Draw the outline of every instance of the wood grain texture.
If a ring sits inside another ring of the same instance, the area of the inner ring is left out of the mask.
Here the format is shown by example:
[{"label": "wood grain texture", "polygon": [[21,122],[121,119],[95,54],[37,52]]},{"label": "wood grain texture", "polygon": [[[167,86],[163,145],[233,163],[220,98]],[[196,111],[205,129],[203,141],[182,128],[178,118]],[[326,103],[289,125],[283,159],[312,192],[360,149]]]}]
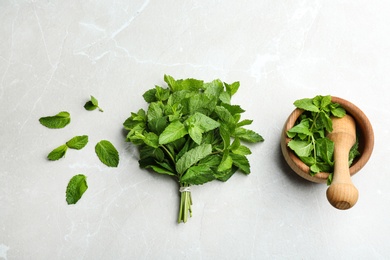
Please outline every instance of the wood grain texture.
[{"label": "wood grain texture", "polygon": [[333,131],[328,134],[328,138],[334,142],[334,173],[333,180],[326,192],[329,203],[336,208],[344,210],[353,207],[356,203],[358,199],[358,191],[354,185],[353,185],[349,171],[349,151],[356,141],[356,128],[354,119],[350,115],[346,115],[342,118],[332,118],[333,127]]}]

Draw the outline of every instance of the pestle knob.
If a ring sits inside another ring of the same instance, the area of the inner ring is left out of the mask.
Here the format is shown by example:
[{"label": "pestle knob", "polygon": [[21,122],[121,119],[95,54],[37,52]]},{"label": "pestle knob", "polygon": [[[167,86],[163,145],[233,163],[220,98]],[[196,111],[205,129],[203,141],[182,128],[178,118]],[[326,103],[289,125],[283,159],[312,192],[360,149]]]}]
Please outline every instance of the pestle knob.
[{"label": "pestle knob", "polygon": [[334,174],[332,182],[328,188],[326,194],[327,194],[327,198],[331,205],[338,209],[345,210],[354,206],[358,199],[358,191],[351,180],[349,169],[349,151],[356,141],[356,129],[354,120],[350,115],[346,115],[341,118],[332,118],[333,127],[333,131],[327,135],[334,143]]}]

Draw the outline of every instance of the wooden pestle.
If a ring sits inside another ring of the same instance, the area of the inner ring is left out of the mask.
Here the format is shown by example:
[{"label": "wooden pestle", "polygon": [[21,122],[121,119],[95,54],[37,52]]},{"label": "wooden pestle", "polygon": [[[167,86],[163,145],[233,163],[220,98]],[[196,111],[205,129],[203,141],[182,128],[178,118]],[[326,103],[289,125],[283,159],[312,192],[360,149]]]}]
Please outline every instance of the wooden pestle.
[{"label": "wooden pestle", "polygon": [[336,208],[343,210],[348,209],[354,206],[358,199],[358,191],[351,180],[349,169],[349,151],[356,141],[356,128],[354,120],[351,116],[347,115],[341,118],[332,118],[333,127],[333,131],[328,134],[328,138],[332,140],[335,146],[334,153],[334,173],[333,180],[326,193],[329,203]]}]

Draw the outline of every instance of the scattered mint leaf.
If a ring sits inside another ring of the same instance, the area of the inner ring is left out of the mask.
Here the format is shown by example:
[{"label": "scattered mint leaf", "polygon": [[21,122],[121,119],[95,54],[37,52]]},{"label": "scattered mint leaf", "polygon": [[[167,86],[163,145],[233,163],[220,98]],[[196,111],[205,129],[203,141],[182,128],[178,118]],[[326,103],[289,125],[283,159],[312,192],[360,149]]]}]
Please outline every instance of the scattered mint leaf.
[{"label": "scattered mint leaf", "polygon": [[52,161],[58,160],[64,157],[66,153],[68,147],[66,145],[62,145],[56,148],[48,154],[47,158]]},{"label": "scattered mint leaf", "polygon": [[117,167],[119,163],[119,154],[117,150],[112,144],[112,143],[106,140],[101,140],[103,141],[98,142],[95,147],[95,151],[98,157],[102,163],[110,167]]},{"label": "scattered mint leaf", "polygon": [[91,97],[89,101],[85,103],[84,108],[89,111],[95,110],[96,108],[101,112],[103,112],[103,108],[102,110],[99,106],[98,100],[95,97],[91,95]]},{"label": "scattered mint leaf", "polygon": [[53,116],[41,117],[39,120],[40,123],[45,126],[52,129],[58,129],[63,128],[70,123],[71,120],[69,112],[63,111]]},{"label": "scattered mint leaf", "polygon": [[76,136],[72,138],[72,139],[67,142],[66,143],[67,146],[72,149],[76,149],[79,150],[85,147],[88,142],[88,137],[87,135],[84,135],[80,136]]},{"label": "scattered mint leaf", "polygon": [[67,186],[66,193],[66,200],[69,206],[71,204],[76,204],[81,198],[84,193],[88,188],[88,186],[86,180],[86,176],[82,174],[79,174],[72,177]]}]

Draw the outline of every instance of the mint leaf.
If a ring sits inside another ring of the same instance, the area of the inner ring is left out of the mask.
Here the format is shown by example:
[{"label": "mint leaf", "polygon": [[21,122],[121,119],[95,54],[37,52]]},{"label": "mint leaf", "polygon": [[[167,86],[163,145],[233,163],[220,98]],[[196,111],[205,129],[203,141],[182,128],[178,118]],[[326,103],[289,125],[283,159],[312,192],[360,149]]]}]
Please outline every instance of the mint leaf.
[{"label": "mint leaf", "polygon": [[192,149],[187,152],[177,161],[176,165],[176,169],[179,174],[183,174],[189,167],[196,163],[200,160],[211,154],[212,150],[212,146],[209,144],[203,144]]},{"label": "mint leaf", "polygon": [[102,163],[110,167],[117,167],[119,163],[119,156],[118,152],[114,146],[113,147],[112,143],[106,140],[101,140],[103,141],[98,142],[95,147],[95,151],[98,157]]},{"label": "mint leaf", "polygon": [[56,148],[48,154],[47,158],[52,161],[61,159],[62,158],[65,156],[67,149],[68,148],[67,145],[62,145]]},{"label": "mint leaf", "polygon": [[58,129],[63,128],[70,123],[71,120],[69,112],[63,111],[53,116],[41,117],[39,120],[40,123],[45,126],[52,129]]},{"label": "mint leaf", "polygon": [[69,182],[66,191],[66,200],[69,206],[71,204],[76,204],[81,198],[84,193],[88,188],[88,186],[86,180],[86,176],[82,174],[78,174],[78,175],[73,176]]},{"label": "mint leaf", "polygon": [[301,99],[294,102],[294,105],[298,108],[308,111],[315,112],[319,112],[319,108],[317,106],[313,104],[313,100],[309,98],[303,98],[305,99]]},{"label": "mint leaf", "polygon": [[188,185],[201,185],[215,179],[215,177],[213,173],[208,165],[196,165],[198,166],[193,166],[188,169],[181,179],[182,182],[187,184]]},{"label": "mint leaf", "polygon": [[67,146],[72,149],[76,149],[79,150],[85,147],[88,142],[88,137],[87,135],[84,135],[80,136],[76,136],[72,138],[72,139],[67,142],[66,143]]},{"label": "mint leaf", "polygon": [[288,147],[294,151],[299,157],[309,157],[313,149],[313,145],[311,142],[298,140],[292,140],[288,143]]},{"label": "mint leaf", "polygon": [[187,134],[188,134],[188,132],[184,125],[184,124],[177,120],[169,124],[161,134],[159,137],[159,144],[166,144],[174,141],[178,139],[179,139]]},{"label": "mint leaf", "polygon": [[232,159],[233,160],[233,164],[239,168],[243,173],[248,174],[250,173],[250,165],[248,160],[246,156],[235,154],[230,154],[230,156]]},{"label": "mint leaf", "polygon": [[263,137],[257,133],[251,130],[242,128],[237,128],[235,131],[234,136],[244,141],[246,141],[252,143],[260,142],[264,141]]}]

